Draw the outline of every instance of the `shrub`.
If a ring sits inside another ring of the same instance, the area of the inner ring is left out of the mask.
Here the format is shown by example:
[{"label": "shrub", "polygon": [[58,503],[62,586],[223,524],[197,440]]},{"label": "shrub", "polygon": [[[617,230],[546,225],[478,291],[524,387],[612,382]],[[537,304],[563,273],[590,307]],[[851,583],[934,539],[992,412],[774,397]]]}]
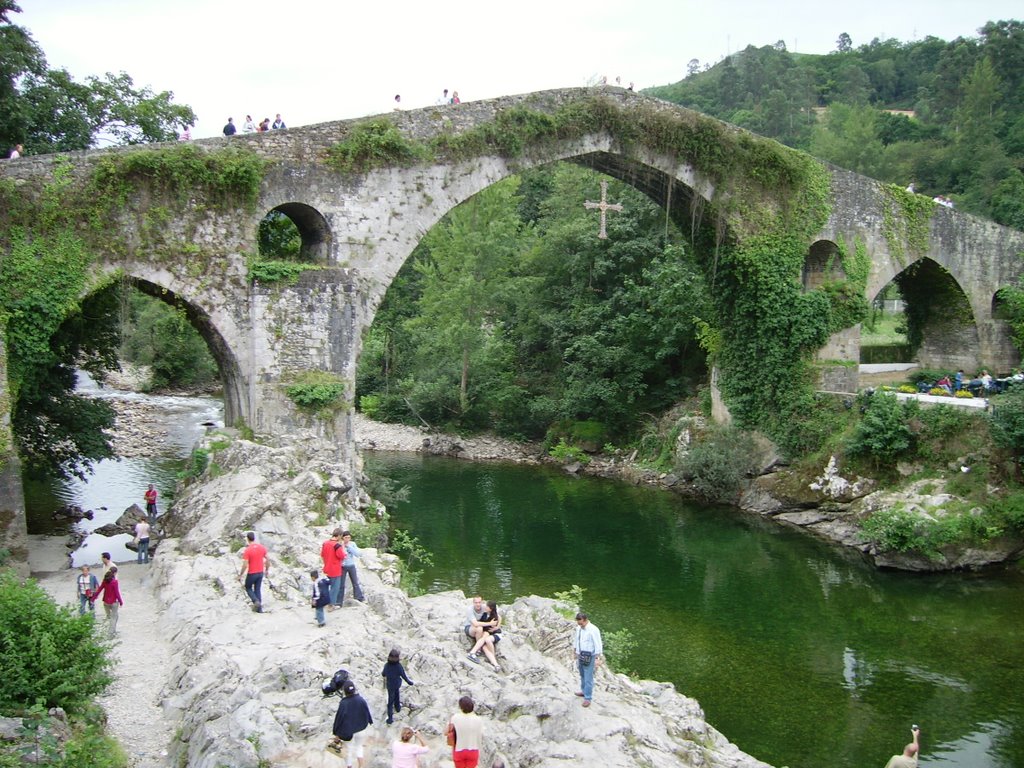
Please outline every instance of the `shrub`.
[{"label": "shrub", "polygon": [[32,579],[22,583],[12,571],[0,572],[0,675],[0,711],[14,712],[38,701],[46,707],[60,706],[69,711],[81,710],[92,697],[102,692],[111,682],[106,644],[95,636],[92,615],[78,616],[76,610],[66,606],[59,607]]},{"label": "shrub", "polygon": [[701,497],[710,501],[730,502],[735,499],[745,478],[754,468],[757,453],[748,433],[734,428],[724,428],[712,432],[703,440],[695,444],[678,465],[679,472],[691,480],[694,491]]},{"label": "shrub", "polygon": [[381,398],[377,395],[364,395],[359,398],[359,411],[371,419],[376,419],[381,405]]},{"label": "shrub", "polygon": [[560,438],[559,443],[549,449],[549,456],[565,463],[578,462],[586,466],[590,461],[590,457],[580,448],[576,446],[568,444],[564,438]]},{"label": "shrub", "polygon": [[339,377],[331,373],[323,371],[308,371],[299,375],[285,390],[287,395],[296,405],[305,410],[315,412],[321,412],[334,406],[342,399],[346,391],[344,381]]},{"label": "shrub", "polygon": [[958,398],[967,399],[973,399],[974,395],[968,390],[959,390],[955,392],[954,397]]},{"label": "shrub", "polygon": [[934,396],[948,396],[950,393],[946,390],[940,387],[934,387],[929,390],[928,394]]},{"label": "shrub", "polygon": [[604,633],[603,640],[604,654],[610,666],[618,671],[625,672],[627,663],[633,651],[639,646],[639,642],[631,631],[627,628],[623,628],[616,631]]},{"label": "shrub", "polygon": [[894,462],[898,456],[908,451],[913,446],[913,435],[907,422],[910,417],[916,415],[920,410],[915,400],[901,403],[895,397],[882,394],[868,396],[862,419],[858,424],[850,441],[848,449],[852,455],[867,455],[877,464]]},{"label": "shrub", "polygon": [[1019,467],[1024,450],[1024,394],[1017,391],[1012,391],[993,400],[990,427],[991,437],[997,445],[1007,450],[1011,453]]},{"label": "shrub", "polygon": [[345,139],[332,146],[328,151],[328,164],[334,169],[343,173],[362,173],[375,168],[394,165],[405,166],[429,159],[427,148],[405,137],[391,121],[385,118],[378,118],[356,125]]}]

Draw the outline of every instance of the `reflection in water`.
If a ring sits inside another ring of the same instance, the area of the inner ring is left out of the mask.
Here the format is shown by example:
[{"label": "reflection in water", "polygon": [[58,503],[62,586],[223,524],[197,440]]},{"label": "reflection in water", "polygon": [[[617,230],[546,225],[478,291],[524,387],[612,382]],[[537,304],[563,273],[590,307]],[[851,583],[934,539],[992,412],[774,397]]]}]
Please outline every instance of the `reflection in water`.
[{"label": "reflection in water", "polygon": [[[29,532],[59,534],[75,529],[90,534],[74,555],[74,564],[98,563],[100,551],[109,551],[117,563],[136,556],[124,546],[132,538],[126,534],[109,537],[90,533],[97,528],[115,521],[133,503],[144,509],[143,494],[148,484],[154,483],[160,495],[159,508],[162,514],[173,497],[177,475],[196,442],[206,429],[204,423],[222,425],[223,407],[219,400],[207,397],[152,396],[99,387],[86,373],[80,371],[77,391],[96,397],[144,403],[160,412],[169,433],[155,445],[151,456],[96,461],[92,473],[84,481],[74,477],[66,480],[25,478],[25,498]],[[54,509],[72,504],[94,512],[94,519],[71,522],[65,519],[53,520]]]},{"label": "reflection in water", "polygon": [[880,572],[865,564],[858,554],[839,550],[755,517],[685,503],[667,493],[530,467],[483,465],[406,455],[377,454],[367,458],[368,466],[411,488],[410,501],[391,510],[394,522],[419,538],[435,558],[424,579],[433,589],[457,589],[505,602],[524,594],[551,595],[576,583],[586,588],[585,605],[605,633],[628,627],[640,645],[628,664],[645,677],[670,681],[701,702],[711,722],[751,754],[774,764],[799,768],[880,766],[906,742],[912,722],[922,724],[924,765],[999,768],[1024,765],[1024,613],[1020,609],[1024,580],[1019,572],[937,575]]}]

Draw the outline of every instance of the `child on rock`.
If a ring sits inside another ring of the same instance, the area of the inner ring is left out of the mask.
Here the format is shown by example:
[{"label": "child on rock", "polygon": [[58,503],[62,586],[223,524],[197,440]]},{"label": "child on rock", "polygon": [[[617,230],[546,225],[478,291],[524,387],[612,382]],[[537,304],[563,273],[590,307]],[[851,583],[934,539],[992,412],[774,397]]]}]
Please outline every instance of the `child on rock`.
[{"label": "child on rock", "polygon": [[387,702],[387,724],[393,723],[393,713],[399,712],[401,708],[400,697],[400,688],[403,679],[410,686],[415,684],[408,678],[400,660],[400,652],[396,649],[392,649],[389,653],[387,661],[381,674],[385,679],[388,697]]}]

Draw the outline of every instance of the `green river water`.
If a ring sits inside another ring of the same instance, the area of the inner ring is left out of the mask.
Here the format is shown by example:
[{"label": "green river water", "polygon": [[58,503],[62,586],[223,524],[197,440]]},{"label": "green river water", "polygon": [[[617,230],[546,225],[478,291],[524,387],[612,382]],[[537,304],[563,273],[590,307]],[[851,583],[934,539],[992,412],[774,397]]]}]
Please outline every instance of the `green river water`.
[{"label": "green river water", "polygon": [[1024,576],[1019,569],[981,574],[921,575],[878,571],[853,554],[758,518],[686,502],[667,492],[590,478],[575,478],[548,468],[473,463],[403,454],[376,453],[367,457],[368,468],[410,488],[410,500],[391,509],[393,523],[417,536],[435,558],[425,577],[428,588],[465,590],[502,603],[527,594],[551,595],[576,583],[586,588],[584,603],[594,622],[606,632],[627,627],[640,644],[628,663],[641,677],[672,681],[682,693],[700,700],[709,721],[747,752],[773,765],[806,768],[881,766],[908,741],[911,723],[922,726],[922,765],[967,768],[1024,768]]}]

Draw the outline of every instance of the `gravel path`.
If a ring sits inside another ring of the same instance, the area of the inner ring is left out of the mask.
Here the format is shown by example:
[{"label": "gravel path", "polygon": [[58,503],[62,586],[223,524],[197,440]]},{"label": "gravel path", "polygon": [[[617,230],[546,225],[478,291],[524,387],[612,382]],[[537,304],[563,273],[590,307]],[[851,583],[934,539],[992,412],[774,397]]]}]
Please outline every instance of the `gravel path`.
[{"label": "gravel path", "polygon": [[[118,565],[119,584],[125,604],[120,611],[117,640],[113,652],[115,662],[113,683],[98,701],[108,714],[108,732],[119,741],[128,755],[130,768],[168,768],[167,751],[177,725],[164,717],[161,705],[161,696],[171,662],[170,648],[159,626],[160,606],[153,591],[148,567],[131,562]],[[67,569],[63,538],[30,536],[30,565],[33,577],[59,603],[77,603],[75,581],[78,571]],[[101,605],[97,607],[98,630],[105,632],[106,626]]]}]

